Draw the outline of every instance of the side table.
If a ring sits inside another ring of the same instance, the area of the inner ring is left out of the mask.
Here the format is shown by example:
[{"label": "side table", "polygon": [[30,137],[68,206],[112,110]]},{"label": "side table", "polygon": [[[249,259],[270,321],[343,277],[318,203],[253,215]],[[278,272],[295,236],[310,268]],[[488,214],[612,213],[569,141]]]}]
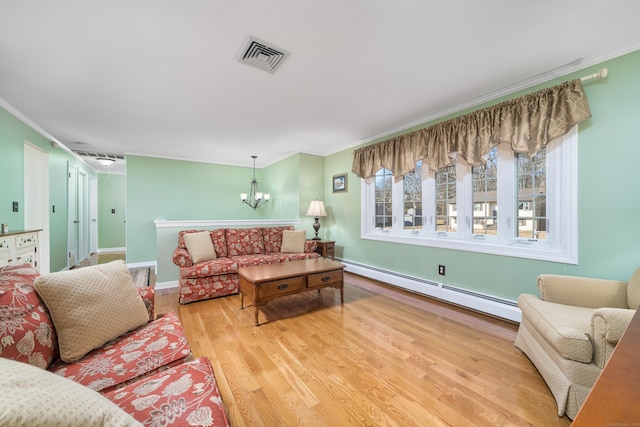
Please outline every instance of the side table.
[{"label": "side table", "polygon": [[335,241],[325,240],[315,240],[317,245],[316,252],[320,254],[324,258],[330,258],[335,261]]}]

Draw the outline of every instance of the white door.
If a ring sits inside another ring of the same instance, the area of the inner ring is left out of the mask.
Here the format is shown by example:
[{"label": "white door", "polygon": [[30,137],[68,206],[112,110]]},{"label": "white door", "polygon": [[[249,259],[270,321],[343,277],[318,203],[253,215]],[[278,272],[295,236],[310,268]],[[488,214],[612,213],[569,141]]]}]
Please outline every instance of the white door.
[{"label": "white door", "polygon": [[89,218],[90,222],[89,227],[89,249],[90,255],[97,253],[98,243],[97,238],[98,234],[97,211],[98,189],[97,181],[96,177],[90,176],[89,179]]},{"label": "white door", "polygon": [[78,171],[78,179],[77,183],[78,187],[77,196],[77,218],[79,222],[78,225],[78,250],[77,257],[79,262],[88,258],[89,256],[89,231],[88,233],[89,227],[88,196],[88,178],[86,173],[82,171]]},{"label": "white door", "polygon": [[79,226],[77,205],[78,175],[78,168],[68,163],[68,246],[68,260],[67,267],[70,268],[77,265],[78,240]]},{"label": "white door", "polygon": [[43,274],[49,273],[50,269],[49,224],[49,154],[26,141],[24,145],[24,228],[28,230],[35,229],[43,229],[39,234],[38,243],[39,258],[38,269]]}]

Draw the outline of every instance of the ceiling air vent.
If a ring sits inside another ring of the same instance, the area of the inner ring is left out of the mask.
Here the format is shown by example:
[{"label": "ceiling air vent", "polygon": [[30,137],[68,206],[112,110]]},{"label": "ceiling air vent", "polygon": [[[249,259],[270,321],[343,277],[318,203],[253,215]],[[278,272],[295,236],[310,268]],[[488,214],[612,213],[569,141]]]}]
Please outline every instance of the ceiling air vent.
[{"label": "ceiling air vent", "polygon": [[80,151],[74,150],[75,153],[79,155],[84,157],[99,158],[108,158],[114,160],[124,160],[124,155],[114,154],[100,153],[94,152]]},{"label": "ceiling air vent", "polygon": [[237,59],[241,62],[268,72],[273,74],[282,63],[290,54],[290,53],[273,45],[267,43],[253,36],[249,36],[247,41],[243,47]]}]

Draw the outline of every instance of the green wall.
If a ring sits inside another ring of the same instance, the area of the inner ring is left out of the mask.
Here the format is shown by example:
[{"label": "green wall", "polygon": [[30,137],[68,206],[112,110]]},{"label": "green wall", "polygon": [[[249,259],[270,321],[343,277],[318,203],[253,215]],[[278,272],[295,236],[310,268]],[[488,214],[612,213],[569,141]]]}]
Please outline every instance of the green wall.
[{"label": "green wall", "polygon": [[[24,144],[26,140],[49,154],[49,213],[50,271],[59,271],[67,267],[67,220],[68,212],[67,189],[67,167],[68,162],[90,175],[95,176],[95,172],[81,161],[64,150],[53,146],[48,139],[4,109],[0,108],[0,181],[3,185],[0,191],[0,222],[9,224],[12,230],[24,229]],[[19,205],[19,212],[12,212],[12,201],[17,201]]]},{"label": "green wall", "polygon": [[[260,184],[261,191],[270,193],[272,198],[268,204],[254,210],[241,202],[240,193],[249,191],[253,168],[133,156],[127,156],[126,202],[127,206],[127,263],[149,262],[157,259],[159,251],[166,254],[168,244],[173,251],[177,243],[177,235],[156,247],[156,228],[154,223],[156,219],[175,220],[241,220],[298,219],[304,214],[311,198],[321,196],[321,188],[312,189],[322,182],[323,158],[314,156],[296,154],[263,169],[256,169],[256,177]],[[312,192],[313,196],[300,197],[301,189]],[[178,280],[177,268],[167,280]]]},{"label": "green wall", "polygon": [[[640,179],[640,168],[635,164],[640,154],[640,50],[632,53],[496,101],[492,104],[595,72],[604,66],[610,71],[607,78],[584,84],[594,118],[579,125],[578,189],[579,211],[579,265],[571,265],[476,253],[366,240],[360,240],[360,179],[349,173],[349,189],[347,193],[333,194],[327,189],[325,201],[332,213],[330,229],[326,231],[327,237],[336,240],[337,255],[345,259],[455,286],[512,300],[522,292],[537,293],[536,276],[542,273],[556,273],[628,280],[634,270],[640,266],[640,228],[637,223],[640,206],[640,190],[636,187]],[[351,170],[353,148],[325,158],[325,177]],[[447,274],[444,278],[436,273],[438,264],[446,264]],[[472,110],[490,105],[486,104]]]},{"label": "green wall", "polygon": [[[126,175],[102,174],[98,174],[98,247],[101,249],[117,249],[126,247]],[[115,213],[111,212],[115,209]]]},{"label": "green wall", "polygon": [[[620,57],[492,102],[492,104],[594,72],[604,66],[610,70],[607,78],[584,84],[594,117],[579,126],[578,190],[579,210],[579,265],[572,265],[360,239],[360,180],[351,173],[353,148],[325,157],[296,154],[256,172],[262,191],[272,193],[272,202],[254,211],[239,201],[239,193],[248,191],[252,168],[240,167],[132,156],[127,157],[126,197],[120,202],[126,206],[126,241],[128,262],[147,262],[170,263],[166,256],[175,246],[175,230],[168,232],[160,243],[156,241],[155,219],[182,220],[254,220],[299,219],[310,237],[313,219],[304,216],[310,200],[323,199],[329,216],[321,219],[323,237],[336,240],[337,257],[422,278],[446,282],[451,285],[514,300],[523,292],[537,293],[535,279],[540,273],[560,273],[627,280],[640,263],[640,229],[635,225],[640,209],[640,193],[636,188],[640,178],[640,171],[634,160],[640,157],[640,50]],[[0,191],[0,222],[8,222],[14,230],[23,226],[23,212],[11,213],[11,201],[18,201],[23,206],[23,176],[23,142],[27,140],[49,152],[50,204],[56,206],[56,213],[50,213],[51,243],[51,271],[61,270],[66,266],[67,201],[66,194],[66,170],[68,161],[91,174],[82,162],[60,149],[52,148],[48,140],[4,110],[0,110],[0,178],[5,185]],[[331,193],[331,176],[348,172],[348,192]],[[447,265],[447,275],[443,278],[437,275],[437,264]],[[164,280],[176,280],[178,270],[174,268]],[[110,208],[101,197],[99,209]],[[106,185],[104,177],[99,176],[99,186]]]},{"label": "green wall", "polygon": [[[186,227],[156,228],[154,222],[157,218],[172,221],[203,220],[214,221],[282,221],[301,220],[298,229],[305,229],[311,238],[313,218],[304,217],[310,200],[323,197],[324,158],[303,154],[296,154],[264,168],[256,170],[256,177],[260,184],[261,191],[271,193],[271,199],[269,203],[255,210],[242,203],[239,196],[241,192],[248,192],[253,172],[251,168],[133,156],[127,156],[127,263],[144,263],[157,261],[158,283],[178,281],[178,269],[172,262],[172,253],[177,245],[177,233]],[[201,226],[197,229],[218,228],[209,226]]]}]

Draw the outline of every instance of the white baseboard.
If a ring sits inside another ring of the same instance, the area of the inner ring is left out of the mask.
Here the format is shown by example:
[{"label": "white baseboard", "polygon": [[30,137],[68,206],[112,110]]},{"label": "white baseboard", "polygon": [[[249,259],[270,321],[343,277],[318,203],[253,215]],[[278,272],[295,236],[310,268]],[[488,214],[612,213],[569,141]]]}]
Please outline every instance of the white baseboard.
[{"label": "white baseboard", "polygon": [[156,284],[154,288],[157,291],[169,291],[178,290],[179,284],[179,283],[176,279],[175,281],[161,282]]},{"label": "white baseboard", "polygon": [[340,260],[345,266],[345,271],[360,275],[411,291],[494,316],[516,322],[521,323],[521,312],[515,301],[504,299],[490,295],[448,285],[444,283],[424,279],[345,260]]},{"label": "white baseboard", "polygon": [[157,262],[155,261],[147,261],[145,262],[127,263],[127,267],[130,268],[138,268],[149,267],[154,269],[154,271],[157,270]]},{"label": "white baseboard", "polygon": [[99,254],[104,253],[111,253],[122,252],[126,252],[126,247],[115,247],[111,248],[99,248],[95,251]]},{"label": "white baseboard", "polygon": [[[395,272],[342,259],[340,260],[345,266],[345,271],[373,279],[414,292],[501,318],[520,323],[521,319],[521,312],[515,301],[509,300],[478,292],[452,286],[445,283],[428,280]],[[155,291],[173,291],[179,289],[178,280],[156,283]]]}]

